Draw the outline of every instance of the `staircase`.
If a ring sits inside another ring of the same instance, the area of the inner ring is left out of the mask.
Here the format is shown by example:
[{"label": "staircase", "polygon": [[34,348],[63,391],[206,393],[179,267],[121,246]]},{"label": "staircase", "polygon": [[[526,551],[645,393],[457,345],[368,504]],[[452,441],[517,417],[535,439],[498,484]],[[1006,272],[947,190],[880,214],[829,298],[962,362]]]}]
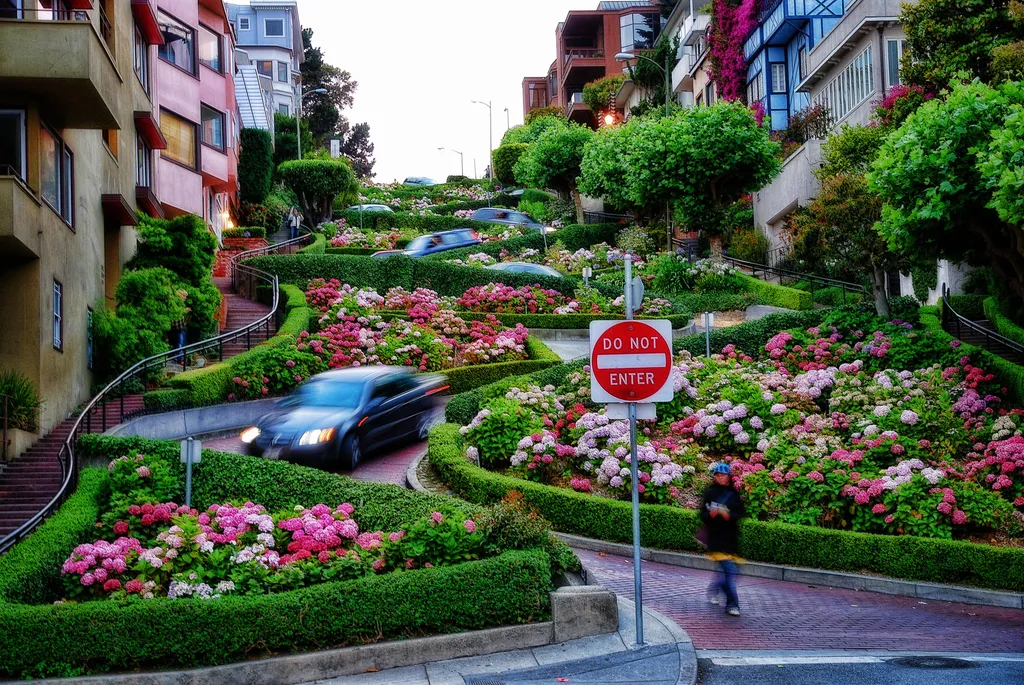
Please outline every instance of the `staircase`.
[{"label": "staircase", "polygon": [[[270,313],[271,307],[267,305],[249,300],[232,292],[231,287],[232,283],[230,276],[222,278],[213,278],[214,283],[218,288],[226,302],[227,312],[226,332],[243,328]],[[222,361],[244,352],[251,347],[266,341],[274,333],[272,324],[270,332],[265,327],[251,333],[248,340],[244,337],[223,344]]]},{"label": "staircase", "polygon": [[[971,320],[972,327],[962,323],[958,327],[956,319],[952,319],[944,323],[944,329],[963,343],[979,347],[1015,364],[1024,364],[1024,355],[1018,347],[1006,344],[996,330],[993,324],[987,319]],[[987,331],[993,335],[986,335]]]}]

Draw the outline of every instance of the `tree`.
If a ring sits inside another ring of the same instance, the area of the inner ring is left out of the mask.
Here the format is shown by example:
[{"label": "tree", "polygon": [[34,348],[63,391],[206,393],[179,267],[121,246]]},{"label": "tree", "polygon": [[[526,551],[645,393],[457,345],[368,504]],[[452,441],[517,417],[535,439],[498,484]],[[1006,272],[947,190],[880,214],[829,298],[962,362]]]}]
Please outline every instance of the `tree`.
[{"label": "tree", "polygon": [[1020,0],[921,0],[917,3],[904,3],[900,20],[907,37],[907,48],[903,63],[903,77],[905,81],[934,90],[942,89],[962,72],[990,83],[996,75],[992,70],[993,49],[1024,39],[1024,28],[1017,19],[1023,14]]},{"label": "tree", "polygon": [[[322,50],[312,44],[313,29],[303,28],[302,35],[304,54],[304,60],[301,66],[302,87],[304,91],[310,93],[303,101],[303,117],[309,124],[310,131],[318,144],[322,146],[330,136],[347,128],[347,122],[341,114],[342,110],[352,106],[358,83],[353,81],[350,73],[328,64],[324,61]],[[327,93],[311,93],[315,90],[321,88],[326,89]]]},{"label": "tree", "polygon": [[514,167],[522,155],[530,146],[526,143],[510,143],[502,145],[495,149],[494,153],[495,177],[502,185],[514,185],[516,181],[514,173]]},{"label": "tree", "polygon": [[527,126],[531,124],[535,121],[542,118],[549,117],[563,118],[564,114],[563,110],[560,106],[554,105],[550,105],[546,107],[534,109],[524,115],[524,122]]},{"label": "tree", "polygon": [[615,106],[615,96],[625,79],[624,75],[620,74],[605,77],[591,82],[585,85],[582,92],[583,101],[590,109],[593,117],[598,118],[605,112]]},{"label": "tree", "polygon": [[238,162],[239,198],[242,202],[261,204],[271,190],[274,168],[272,142],[269,132],[261,129],[245,128],[240,131],[240,149]]},{"label": "tree", "polygon": [[948,258],[959,262],[988,263],[1016,297],[1024,299],[1024,216],[1019,211],[1019,178],[1021,166],[1019,113],[1024,105],[1024,85],[1012,82],[994,88],[976,80],[971,83],[954,83],[946,97],[928,102],[911,115],[902,126],[887,137],[868,177],[872,188],[880,193],[885,203],[878,229],[894,251],[921,258]]},{"label": "tree", "polygon": [[[680,44],[678,36],[670,36],[663,34],[656,44],[654,50],[645,55],[652,61],[645,59],[638,60],[629,67],[629,76],[637,88],[645,94],[644,98],[630,110],[631,116],[644,116],[648,115],[665,116],[665,75],[662,70],[667,65],[670,70],[674,67]],[[678,109],[678,103],[673,103],[671,108]]]},{"label": "tree", "polygon": [[370,125],[364,122],[355,125],[345,136],[341,145],[341,152],[352,164],[353,170],[358,179],[371,179],[375,174],[372,169],[376,162],[373,156],[374,145],[370,140]]},{"label": "tree", "polygon": [[728,209],[733,203],[767,184],[779,171],[779,145],[770,139],[767,129],[759,125],[750,109],[739,103],[720,102],[710,106],[678,111],[670,117],[652,121],[639,129],[629,155],[629,186],[634,205],[646,206],[674,202],[691,230],[702,230],[709,236],[713,259],[722,260],[722,238],[728,223]]},{"label": "tree", "polygon": [[579,185],[580,192],[592,197],[603,197],[606,202],[616,207],[629,208],[633,211],[635,220],[639,223],[639,215],[645,208],[634,199],[640,195],[633,188],[631,184],[635,176],[630,173],[633,162],[631,143],[640,138],[643,127],[652,125],[653,121],[633,116],[622,125],[605,127],[599,130],[585,145]]},{"label": "tree", "polygon": [[534,118],[524,125],[513,127],[507,130],[502,139],[501,144],[518,143],[531,143],[538,139],[543,133],[549,130],[562,128],[567,124],[567,120],[560,116],[543,116]]},{"label": "tree", "polygon": [[582,203],[577,184],[585,146],[594,134],[592,130],[579,124],[562,122],[555,127],[547,130],[528,147],[514,167],[514,173],[517,180],[525,186],[543,189],[550,188],[569,193],[575,204],[578,224],[584,222]]},{"label": "tree", "polygon": [[352,191],[357,185],[354,172],[347,160],[335,160],[327,158],[285,162],[278,168],[278,172],[284,182],[293,190],[300,202],[304,216],[315,226],[331,219],[333,212],[333,201],[337,195]]},{"label": "tree", "polygon": [[[275,131],[274,164],[275,169],[280,166],[283,162],[298,159],[296,139],[296,118],[289,115],[275,114]],[[303,158],[315,149],[315,142],[311,133],[306,119],[302,119],[301,124],[301,137]]]},{"label": "tree", "polygon": [[138,230],[140,241],[135,255],[126,265],[126,269],[133,270],[156,268],[165,268],[174,273],[179,280],[189,285],[198,285],[209,280],[215,259],[217,240],[201,217],[189,214],[168,220],[158,219],[141,215]]}]

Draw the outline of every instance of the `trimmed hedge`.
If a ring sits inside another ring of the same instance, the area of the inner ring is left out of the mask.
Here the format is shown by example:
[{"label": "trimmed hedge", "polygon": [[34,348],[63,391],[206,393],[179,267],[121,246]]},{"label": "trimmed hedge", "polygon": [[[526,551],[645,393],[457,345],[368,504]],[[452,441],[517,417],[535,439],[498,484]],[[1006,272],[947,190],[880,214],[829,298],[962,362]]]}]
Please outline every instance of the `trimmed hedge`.
[{"label": "trimmed hedge", "polygon": [[192,403],[190,394],[187,390],[177,389],[162,389],[146,392],[143,396],[144,405],[147,410],[152,410],[158,412],[164,412],[186,407],[190,407]]},{"label": "trimmed hedge", "polygon": [[[536,329],[588,329],[591,321],[600,320],[617,320],[623,318],[622,314],[614,313],[592,314],[538,314],[494,313],[493,316],[504,325],[511,326],[520,323],[531,330]],[[640,316],[635,318],[639,320],[650,319],[660,319],[669,320],[672,324],[673,329],[683,328],[689,323],[693,315],[686,311],[685,313],[651,317]],[[466,320],[484,320],[489,314],[480,312],[456,311],[457,315]]]},{"label": "trimmed hedge", "polygon": [[314,234],[314,242],[297,250],[296,254],[324,254],[327,244],[326,236],[321,233]]},{"label": "trimmed hedge", "polygon": [[729,292],[719,292],[697,293],[689,292],[669,295],[656,294],[656,296],[666,297],[676,305],[690,312],[720,312],[738,310],[744,310],[758,301],[758,297],[752,292],[733,293]]},{"label": "trimmed hedge", "polygon": [[[972,345],[962,344],[959,351],[975,360],[982,368],[995,374],[1006,389],[1009,397],[1017,403],[1024,403],[1024,368],[983,349]],[[942,328],[940,314],[940,306],[920,307],[920,322],[923,327],[946,340],[951,341],[955,338]]]},{"label": "trimmed hedge", "polygon": [[1024,328],[1016,324],[1006,315],[999,302],[993,297],[988,297],[984,300],[983,311],[984,315],[993,325],[998,333],[1003,336],[1020,344],[1024,345]]},{"label": "trimmed hedge", "polygon": [[747,288],[758,296],[758,300],[764,304],[795,310],[808,310],[813,308],[813,299],[810,293],[788,287],[766,282],[742,273],[739,275],[747,282]]},{"label": "trimmed hedge", "polygon": [[421,215],[404,212],[362,212],[362,223],[360,223],[360,212],[355,210],[344,210],[334,212],[333,216],[334,220],[344,219],[350,225],[366,229],[383,230],[394,228],[406,228],[415,229],[423,233],[430,233],[450,230],[458,228],[468,228],[476,230],[491,230],[495,229],[495,224],[459,218],[453,216]]},{"label": "trimmed hedge", "polygon": [[[722,348],[729,344],[734,344],[739,349],[752,354],[763,348],[770,338],[781,331],[793,328],[808,328],[821,322],[828,310],[808,310],[810,311],[773,313],[757,320],[722,329],[713,329],[710,336],[712,353],[720,352]],[[706,336],[704,332],[673,340],[673,350],[677,353],[685,349],[695,355],[702,356],[706,353]]]},{"label": "trimmed hedge", "polygon": [[222,232],[222,239],[233,238],[266,238],[266,227],[238,227],[240,228],[224,229]]},{"label": "trimmed hedge", "polygon": [[[322,584],[291,591],[251,597],[224,597],[214,601],[156,599],[130,602],[96,601],[55,605],[47,603],[62,595],[59,566],[77,544],[91,539],[108,478],[104,469],[84,469],[78,490],[52,518],[0,560],[0,642],[0,675],[31,677],[147,667],[187,667],[223,663],[285,650],[319,649],[423,633],[445,633],[547,619],[552,568],[550,556],[542,550],[510,551],[496,557],[449,566]],[[469,516],[479,511],[475,505],[383,484],[363,482],[292,464],[204,450],[203,461],[194,467],[194,495],[197,508],[229,500],[254,500],[274,510],[300,503],[351,501],[356,507],[354,517],[364,530],[401,528],[443,506],[456,506]],[[86,435],[79,442],[82,455],[105,458],[135,449],[167,457],[180,472],[177,442]]]},{"label": "trimmed hedge", "polygon": [[[781,564],[855,572],[866,571],[898,578],[1024,591],[1024,549],[994,547],[966,542],[903,536],[889,536],[749,520],[741,523],[740,554],[749,559]],[[617,542],[632,541],[631,503],[504,476],[479,468],[464,458],[458,426],[447,423],[432,430],[428,450],[429,461],[439,472],[445,483],[466,500],[482,504],[498,501],[513,489],[523,494],[526,502],[537,509],[559,531]],[[646,546],[671,550],[700,551],[695,535],[701,524],[696,510],[641,503],[641,539]]]},{"label": "trimmed hedge", "polygon": [[487,207],[517,208],[519,199],[506,193],[500,193],[489,200],[467,200],[450,202],[435,206],[431,210],[434,214],[443,215],[452,215],[455,211],[466,210],[474,210]]},{"label": "trimmed hedge", "polygon": [[530,358],[526,360],[473,365],[444,370],[440,372],[445,376],[453,394],[458,393],[492,383],[508,376],[518,376],[561,364],[561,358],[537,338],[529,336],[525,345]]},{"label": "trimmed hedge", "polygon": [[[953,310],[968,319],[974,321],[985,318],[985,295],[950,295],[950,304]],[[940,307],[944,306],[941,298],[938,305]]]},{"label": "trimmed hedge", "polygon": [[[614,246],[616,234],[623,228],[617,224],[572,224],[546,236],[548,247],[560,242],[571,252],[604,242]],[[524,235],[501,241],[491,241],[479,245],[433,254],[423,259],[430,260],[466,259],[470,254],[484,253],[496,258],[503,249],[517,255],[523,250],[528,248],[543,250],[545,242],[544,236],[538,231],[531,231]]]}]

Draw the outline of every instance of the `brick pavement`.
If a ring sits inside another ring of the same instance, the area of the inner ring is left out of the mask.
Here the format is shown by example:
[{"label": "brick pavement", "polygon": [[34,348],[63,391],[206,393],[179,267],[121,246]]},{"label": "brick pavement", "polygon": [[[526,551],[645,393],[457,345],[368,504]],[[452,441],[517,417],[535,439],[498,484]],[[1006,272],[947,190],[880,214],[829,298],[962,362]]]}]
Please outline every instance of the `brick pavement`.
[{"label": "brick pavement", "polygon": [[[688,632],[696,649],[817,649],[860,649],[959,652],[1024,652],[1024,611],[932,601],[740,576],[737,581],[742,617],[727,617],[721,607],[708,604],[705,594],[713,573],[648,562],[643,562],[644,603],[672,618]],[[594,579],[630,599],[634,596],[632,559],[583,550],[575,550]]]},{"label": "brick pavement", "polygon": [[[409,465],[426,447],[426,442],[404,443],[391,450],[364,457],[364,459],[351,474],[345,474],[359,480],[406,485],[406,471]],[[221,439],[203,441],[203,448],[245,454],[244,445],[238,437],[230,437]]]}]

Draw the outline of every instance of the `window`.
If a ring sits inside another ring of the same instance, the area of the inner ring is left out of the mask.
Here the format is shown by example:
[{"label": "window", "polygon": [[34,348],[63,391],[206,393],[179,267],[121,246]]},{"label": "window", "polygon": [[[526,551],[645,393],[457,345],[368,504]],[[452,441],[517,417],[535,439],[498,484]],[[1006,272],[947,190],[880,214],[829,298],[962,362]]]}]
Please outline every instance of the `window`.
[{"label": "window", "polygon": [[225,148],[224,127],[224,113],[202,104],[201,110],[202,122],[202,142],[205,144],[221,150]]},{"label": "window", "polygon": [[61,138],[44,125],[40,129],[40,141],[41,163],[40,167],[41,191],[43,198],[64,220],[69,226],[73,226],[73,155]]},{"label": "window", "polygon": [[706,85],[704,91],[705,102],[708,106],[712,105],[715,101],[715,84],[712,82]]},{"label": "window", "polygon": [[814,105],[823,105],[829,110],[832,122],[837,122],[845,117],[864,101],[872,96],[875,92],[872,47],[870,45],[859,55],[833,80],[826,85],[812,100]]},{"label": "window", "polygon": [[284,37],[284,19],[265,19],[265,37]]},{"label": "window", "polygon": [[786,76],[786,65],[783,63],[775,63],[771,65],[772,93],[787,93]]},{"label": "window", "polygon": [[273,78],[274,61],[268,60],[261,60],[255,62],[258,73],[261,75],[269,78]]},{"label": "window", "polygon": [[661,29],[661,22],[659,14],[629,14],[620,17],[620,47],[623,52],[632,52],[636,50],[649,49],[653,47]]},{"label": "window", "polygon": [[748,84],[748,103],[760,102],[764,97],[765,93],[764,88],[764,72],[759,72]]},{"label": "window", "polygon": [[205,26],[200,25],[198,33],[199,37],[199,59],[200,63],[215,71],[222,72],[221,53],[221,37]]},{"label": "window", "polygon": [[250,30],[250,19],[247,17],[240,17],[239,20],[238,29],[241,31],[246,31]]},{"label": "window", "polygon": [[0,175],[13,175],[25,179],[26,159],[26,118],[24,110],[6,110],[0,109]]},{"label": "window", "polygon": [[158,48],[158,54],[160,58],[195,76],[196,71],[195,58],[195,36],[193,30],[169,16],[161,12],[158,20],[165,43]]},{"label": "window", "polygon": [[93,352],[94,348],[93,343],[93,311],[91,307],[87,307],[87,344],[86,348],[87,356],[87,368],[91,370],[93,367]]},{"label": "window", "polygon": [[22,0],[0,0],[0,19],[19,19],[23,18],[22,13]]},{"label": "window", "polygon": [[137,156],[136,164],[137,170],[136,181],[136,185],[142,187],[152,187],[152,173],[151,150],[141,137],[137,135],[137,146],[136,150]]},{"label": "window", "polygon": [[283,115],[290,116],[289,105],[284,103],[278,104],[278,112]]},{"label": "window", "polygon": [[52,299],[53,309],[53,346],[56,350],[63,351],[63,307],[62,284],[54,278],[53,283],[53,295]]},{"label": "window", "polygon": [[160,123],[161,130],[166,140],[167,146],[161,153],[163,157],[193,169],[197,168],[196,125],[165,110],[161,110]]},{"label": "window", "polygon": [[287,83],[289,76],[289,66],[287,62],[277,62],[277,78],[279,82]]},{"label": "window", "polygon": [[148,45],[143,38],[141,31],[136,25],[134,28],[134,40],[133,67],[136,74],[147,93],[150,91],[149,70],[149,56]]},{"label": "window", "polygon": [[806,46],[802,46],[798,52],[799,76],[801,81],[808,76],[808,54]]},{"label": "window", "polygon": [[116,159],[118,156],[118,131],[115,129],[103,129],[103,141],[108,150]]},{"label": "window", "polygon": [[901,67],[905,49],[905,40],[887,40],[887,65],[888,85],[890,88],[901,84]]}]

